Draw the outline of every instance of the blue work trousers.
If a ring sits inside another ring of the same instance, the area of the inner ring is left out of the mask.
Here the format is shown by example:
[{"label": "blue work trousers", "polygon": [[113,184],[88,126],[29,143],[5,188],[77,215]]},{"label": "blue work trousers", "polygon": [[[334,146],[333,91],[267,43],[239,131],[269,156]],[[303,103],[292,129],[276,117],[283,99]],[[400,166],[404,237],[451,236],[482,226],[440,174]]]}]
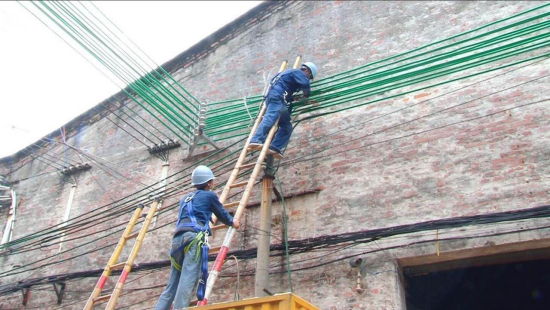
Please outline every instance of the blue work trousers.
[{"label": "blue work trousers", "polygon": [[[198,247],[196,242],[183,257],[183,249],[180,257],[174,257],[182,267],[180,273],[172,264],[169,280],[167,286],[159,298],[154,310],[170,310],[172,304],[174,301],[174,310],[184,309],[188,307],[193,296],[197,285],[200,274],[201,262],[201,255],[196,259]],[[198,235],[194,232],[185,232],[174,237],[172,241],[172,251],[193,239]]]},{"label": "blue work trousers", "polygon": [[276,96],[268,96],[266,101],[267,109],[263,118],[255,134],[251,139],[251,143],[257,143],[261,144],[265,143],[266,138],[270,130],[279,118],[278,126],[278,130],[269,148],[280,153],[285,148],[289,141],[293,130],[290,117],[289,109],[283,101],[282,95],[278,95]]}]

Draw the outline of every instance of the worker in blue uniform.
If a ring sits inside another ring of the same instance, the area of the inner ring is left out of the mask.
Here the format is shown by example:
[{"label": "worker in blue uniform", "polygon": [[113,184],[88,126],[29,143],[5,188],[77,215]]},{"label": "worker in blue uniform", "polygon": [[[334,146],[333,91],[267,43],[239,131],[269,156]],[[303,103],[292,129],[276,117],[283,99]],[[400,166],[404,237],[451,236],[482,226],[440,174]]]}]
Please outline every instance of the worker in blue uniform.
[{"label": "worker in blue uniform", "polygon": [[267,107],[265,114],[255,134],[251,139],[249,146],[252,149],[258,149],[262,147],[270,130],[279,118],[278,130],[269,147],[270,153],[278,158],[282,158],[281,151],[285,148],[289,141],[293,129],[291,123],[292,103],[294,99],[293,95],[297,92],[302,91],[304,98],[308,98],[311,92],[310,87],[310,81],[316,77],[318,71],[316,66],[312,62],[307,62],[302,65],[300,69],[294,69],[286,70],[273,77],[270,83],[270,89],[265,99]]},{"label": "worker in blue uniform", "polygon": [[188,307],[192,297],[194,289],[199,281],[197,293],[198,300],[202,300],[208,275],[208,235],[212,234],[209,224],[213,212],[221,222],[236,229],[240,227],[239,221],[235,219],[226,211],[215,193],[211,191],[214,185],[214,174],[207,166],[198,166],[192,173],[191,181],[197,190],[183,197],[180,203],[178,218],[172,241],[172,245],[170,253],[171,265],[170,277],[167,286],[158,300],[154,310],[169,310],[174,302],[174,310]]}]

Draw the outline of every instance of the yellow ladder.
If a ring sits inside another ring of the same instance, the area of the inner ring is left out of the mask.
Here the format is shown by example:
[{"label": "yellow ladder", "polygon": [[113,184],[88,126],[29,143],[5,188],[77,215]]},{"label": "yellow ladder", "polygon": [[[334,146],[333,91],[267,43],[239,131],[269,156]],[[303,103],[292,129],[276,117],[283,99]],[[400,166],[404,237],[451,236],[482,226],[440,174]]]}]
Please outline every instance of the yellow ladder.
[{"label": "yellow ladder", "polygon": [[[220,196],[220,202],[227,208],[237,206],[234,218],[239,221],[249,200],[252,189],[261,170],[263,162],[268,154],[269,146],[277,130],[278,120],[270,130],[256,161],[248,164],[244,164],[247,154],[256,150],[249,148],[250,140],[256,132],[259,125],[267,108],[264,98],[261,108],[246,142],[234,168]],[[199,306],[206,305],[222,266],[228,251],[235,232],[234,228],[230,227],[226,235],[214,264],[208,278],[204,300],[198,303]],[[240,200],[233,202],[225,203],[232,188],[246,187]],[[254,167],[252,173],[247,181],[237,182],[238,177],[241,170]],[[301,60],[301,56],[298,56],[293,67],[295,70],[299,67]],[[281,66],[279,72],[285,71],[287,64],[287,60]],[[225,225],[213,226],[213,229],[219,229]],[[213,216],[214,221],[217,219]]]},{"label": "yellow ladder", "polygon": [[[152,203],[142,227],[138,233],[131,233],[143,209],[143,205],[138,205],[104,270],[83,310],[91,310],[99,302],[108,301],[107,305],[105,309],[111,310],[115,308],[118,299],[122,291],[123,286],[133,266],[136,257],[141,247],[143,240],[151,222],[157,210],[160,201],[157,197]],[[243,164],[248,153],[254,151],[249,149],[250,140],[256,131],[263,116],[266,110],[265,102],[262,102],[262,107],[260,111],[235,167],[231,174],[227,183],[219,199],[226,209],[238,206],[234,218],[239,220],[245,207],[248,202],[252,188],[260,171],[263,162],[268,152],[269,146],[277,129],[278,120],[271,129],[255,163]],[[107,280],[113,270],[116,270],[124,268],[112,293],[108,295],[100,296]],[[210,254],[218,252],[218,256],[215,265],[219,264],[218,262],[221,254],[224,259],[228,249],[225,239],[231,241],[234,231],[230,228],[221,247],[211,248]],[[127,241],[138,237],[126,262],[117,264],[118,259]],[[240,201],[224,203],[228,196],[231,189],[246,186],[244,193]],[[235,183],[238,177],[239,170],[254,167],[254,169],[248,181]],[[301,60],[301,55],[296,60],[294,67],[297,68]],[[213,226],[211,230],[217,230],[224,227],[224,225]],[[281,66],[279,72],[283,71],[287,65],[287,60]],[[213,214],[213,220],[215,224],[216,218]],[[211,290],[207,289],[207,297]],[[212,282],[209,276],[208,283]]]},{"label": "yellow ladder", "polygon": [[[116,302],[122,291],[122,288],[132,268],[136,257],[141,247],[143,240],[157,209],[160,200],[157,197],[152,203],[142,227],[138,233],[131,233],[134,227],[141,214],[144,206],[142,204],[138,205],[131,218],[103,272],[93,291],[84,308],[86,310],[92,309],[96,303],[108,300],[107,309],[115,309]],[[112,294],[100,296],[107,280],[113,271],[124,268],[113,291]],[[119,257],[127,241],[137,237],[137,238],[127,261],[123,263],[117,263]]]}]

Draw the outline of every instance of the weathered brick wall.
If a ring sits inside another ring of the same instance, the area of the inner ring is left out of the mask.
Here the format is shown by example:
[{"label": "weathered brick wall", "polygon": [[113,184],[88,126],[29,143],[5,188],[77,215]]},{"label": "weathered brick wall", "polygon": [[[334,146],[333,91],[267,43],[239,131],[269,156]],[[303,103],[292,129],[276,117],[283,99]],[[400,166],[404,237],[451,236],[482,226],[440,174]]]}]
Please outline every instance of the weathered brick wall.
[{"label": "weathered brick wall", "polygon": [[[528,208],[546,204],[548,200],[549,110],[547,104],[536,104],[477,119],[470,119],[545,98],[548,83],[544,78],[387,131],[378,131],[491,93],[548,74],[547,63],[540,63],[506,74],[495,72],[496,78],[481,83],[488,75],[438,87],[302,123],[296,128],[285,158],[293,159],[314,153],[322,157],[282,166],[279,172],[285,194],[320,188],[320,193],[295,198],[287,202],[290,239],[304,239],[333,234],[393,226],[454,217]],[[263,77],[274,73],[285,58],[292,62],[297,53],[319,65],[321,77],[340,72],[439,40],[537,6],[537,2],[337,2],[293,2],[224,44],[215,47],[211,53],[200,60],[174,71],[174,75],[200,100],[212,101],[258,94],[263,88]],[[92,162],[93,169],[76,176],[77,189],[70,217],[83,215],[157,181],[161,175],[162,161],[149,155],[143,146],[106,120],[84,122],[69,133],[67,143],[88,152],[105,165]],[[434,252],[433,244],[367,254],[369,265],[364,268],[365,293],[354,293],[356,274],[344,260],[292,273],[295,292],[323,309],[405,309],[402,281],[396,259]],[[64,213],[72,181],[55,173],[52,168],[35,160],[13,173],[8,172],[30,157],[4,162],[0,172],[9,176],[21,198],[14,238],[19,238],[60,223]],[[127,214],[75,234],[84,238],[65,242],[63,250],[97,240],[56,258],[52,262],[78,254],[84,255],[50,267],[3,278],[1,284],[48,275],[103,268],[114,247],[100,248],[119,239],[112,228],[129,220]],[[137,262],[165,260],[173,227],[171,225],[148,234]],[[527,233],[443,243],[440,250],[448,251],[545,238],[545,233]],[[334,253],[330,251],[292,256],[295,267],[313,266],[343,256],[383,247],[399,241],[391,239]],[[0,257],[0,273],[57,254],[59,247],[45,244],[39,251]],[[255,247],[259,223],[259,207],[251,207],[246,210],[246,227],[236,236],[235,249]],[[93,278],[69,282],[64,303],[69,308],[79,309],[97,281]],[[152,308],[162,286],[121,297],[120,306],[150,299],[130,309]],[[131,275],[127,287],[148,287],[166,284],[168,269],[156,273]],[[235,288],[234,269],[221,274],[231,276],[218,282],[212,301],[232,301]],[[289,291],[283,258],[274,258],[272,262],[274,274],[269,288],[273,292]],[[241,297],[253,297],[254,279],[246,274],[254,270],[255,260],[239,261],[242,276],[239,290]],[[28,307],[55,308],[55,292],[51,291],[33,291]],[[279,243],[282,237],[282,207],[276,202],[273,209],[272,242]],[[187,166],[185,148],[170,153],[170,174]],[[21,296],[16,294],[0,299],[5,308],[20,308]],[[368,122],[373,118],[418,102],[413,108]],[[160,216],[157,225],[174,222],[176,209],[171,214]],[[63,159],[65,146],[55,146],[56,153]],[[415,135],[410,135],[456,122],[464,122]],[[80,160],[74,151],[68,151],[71,159]],[[164,205],[176,203],[178,197],[172,197]],[[476,82],[480,83],[458,91],[454,90]],[[213,243],[218,244],[222,236],[215,236]],[[316,258],[304,263],[297,262],[307,258]],[[111,288],[116,276],[106,285]],[[120,256],[126,257],[130,247]],[[125,127],[118,119],[110,118]]]}]

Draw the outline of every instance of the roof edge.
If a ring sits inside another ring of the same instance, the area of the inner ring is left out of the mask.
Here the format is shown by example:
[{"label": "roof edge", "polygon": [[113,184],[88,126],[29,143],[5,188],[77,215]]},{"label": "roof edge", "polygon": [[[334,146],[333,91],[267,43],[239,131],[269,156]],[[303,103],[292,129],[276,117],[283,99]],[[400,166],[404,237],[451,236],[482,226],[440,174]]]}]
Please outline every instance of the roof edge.
[{"label": "roof edge", "polygon": [[[286,6],[289,1],[264,1],[258,5],[216,31],[160,66],[168,72],[172,72],[182,68],[186,68],[206,57],[224,43],[230,40],[241,33],[249,27],[256,24],[271,15],[271,12],[277,10]],[[112,112],[104,106],[109,105],[113,106],[111,99],[116,98],[126,100],[127,98],[124,90],[121,90],[76,117],[67,123],[63,125],[67,131],[71,131],[86,122],[93,124]],[[44,138],[51,139],[46,137],[56,138],[60,136],[58,128],[38,140],[10,155],[0,158],[0,164],[21,158],[27,157],[24,151],[31,151],[37,147],[42,147],[46,145]]]}]

